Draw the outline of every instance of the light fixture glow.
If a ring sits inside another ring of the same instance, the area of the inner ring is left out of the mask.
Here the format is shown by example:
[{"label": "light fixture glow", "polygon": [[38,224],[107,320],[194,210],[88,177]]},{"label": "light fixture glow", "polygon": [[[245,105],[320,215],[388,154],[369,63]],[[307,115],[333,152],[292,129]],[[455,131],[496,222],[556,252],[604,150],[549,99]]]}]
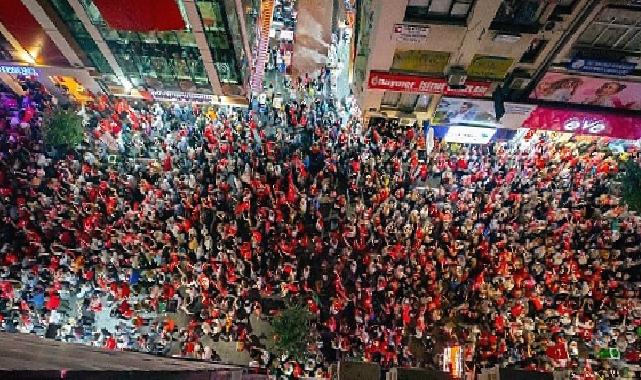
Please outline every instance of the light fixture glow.
[{"label": "light fixture glow", "polygon": [[36,62],[35,56],[25,50],[21,55],[22,60],[30,64],[35,64]]},{"label": "light fixture glow", "polygon": [[131,82],[128,79],[124,78],[120,78],[121,83],[124,88],[124,89],[126,92],[130,92],[133,88],[133,86]]}]

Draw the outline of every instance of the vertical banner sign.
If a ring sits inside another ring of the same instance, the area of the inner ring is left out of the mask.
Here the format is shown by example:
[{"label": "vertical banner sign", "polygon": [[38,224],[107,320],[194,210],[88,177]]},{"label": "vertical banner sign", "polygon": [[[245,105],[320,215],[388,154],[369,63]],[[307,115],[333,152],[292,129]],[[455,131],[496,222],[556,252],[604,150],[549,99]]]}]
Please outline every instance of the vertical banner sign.
[{"label": "vertical banner sign", "polygon": [[256,59],[255,62],[254,74],[252,78],[251,85],[252,91],[257,92],[261,91],[262,87],[265,70],[265,65],[267,60],[269,44],[269,37],[273,14],[274,6],[274,0],[262,0],[259,25],[260,25]]}]

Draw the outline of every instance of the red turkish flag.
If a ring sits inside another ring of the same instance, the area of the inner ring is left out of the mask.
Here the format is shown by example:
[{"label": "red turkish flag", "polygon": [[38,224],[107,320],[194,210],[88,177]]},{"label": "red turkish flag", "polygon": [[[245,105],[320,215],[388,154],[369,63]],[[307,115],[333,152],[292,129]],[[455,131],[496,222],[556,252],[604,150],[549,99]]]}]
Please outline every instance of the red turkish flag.
[{"label": "red turkish flag", "polygon": [[99,10],[103,18],[110,28],[121,30],[145,32],[150,31],[182,30],[186,28],[176,0],[94,0],[94,3]]}]

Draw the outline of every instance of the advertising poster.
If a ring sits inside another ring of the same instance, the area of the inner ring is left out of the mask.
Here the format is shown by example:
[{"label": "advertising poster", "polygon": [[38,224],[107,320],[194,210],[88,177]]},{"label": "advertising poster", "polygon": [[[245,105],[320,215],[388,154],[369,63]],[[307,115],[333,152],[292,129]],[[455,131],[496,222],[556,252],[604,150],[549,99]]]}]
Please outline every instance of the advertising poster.
[{"label": "advertising poster", "polygon": [[641,138],[641,117],[632,117],[606,113],[579,111],[567,109],[538,106],[523,123],[523,127],[536,130],[544,130],[568,133],[573,133],[579,135],[606,136],[620,139],[631,140],[635,140]]},{"label": "advertising poster", "polygon": [[624,109],[641,110],[641,82],[633,82],[611,79],[552,72],[548,72],[538,84],[529,97],[533,99],[581,104]]},{"label": "advertising poster", "polygon": [[[118,30],[145,32],[154,31],[159,31],[182,30],[186,28],[177,2],[173,0],[139,0],[135,1],[127,0],[94,0],[94,4],[99,10],[102,17],[109,27]],[[162,9],[162,12],[149,12],[153,9],[159,10]]]},{"label": "advertising poster", "polygon": [[421,50],[397,50],[394,55],[394,59],[391,69],[395,71],[400,71],[430,74],[442,74],[449,61],[450,53],[446,52]]},{"label": "advertising poster", "polygon": [[496,120],[493,101],[455,98],[443,98],[436,111],[432,120],[432,124],[436,125],[453,124],[477,125],[491,127],[496,127],[514,129],[520,128],[523,123],[537,106],[532,105],[509,103],[505,103],[505,114],[498,123]]}]

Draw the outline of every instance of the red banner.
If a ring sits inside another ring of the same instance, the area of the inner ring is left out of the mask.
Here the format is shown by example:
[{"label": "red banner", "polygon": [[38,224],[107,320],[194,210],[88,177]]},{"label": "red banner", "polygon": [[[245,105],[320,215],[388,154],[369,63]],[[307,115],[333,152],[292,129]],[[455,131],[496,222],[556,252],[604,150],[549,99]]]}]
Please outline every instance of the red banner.
[{"label": "red banner", "polygon": [[94,0],[94,4],[98,7],[103,18],[110,28],[121,30],[144,32],[153,31],[181,30],[186,28],[176,0]]},{"label": "red banner", "polygon": [[368,88],[392,91],[411,92],[430,94],[442,94],[450,96],[475,97],[485,97],[491,86],[491,82],[466,82],[465,87],[461,89],[456,89],[449,87],[446,79],[401,74],[377,71],[371,71],[369,77],[368,84]]},{"label": "red banner", "polygon": [[604,136],[629,140],[635,140],[641,138],[641,117],[633,117],[607,113],[591,112],[539,106],[530,115],[523,125],[524,128],[547,130],[584,135]]}]

